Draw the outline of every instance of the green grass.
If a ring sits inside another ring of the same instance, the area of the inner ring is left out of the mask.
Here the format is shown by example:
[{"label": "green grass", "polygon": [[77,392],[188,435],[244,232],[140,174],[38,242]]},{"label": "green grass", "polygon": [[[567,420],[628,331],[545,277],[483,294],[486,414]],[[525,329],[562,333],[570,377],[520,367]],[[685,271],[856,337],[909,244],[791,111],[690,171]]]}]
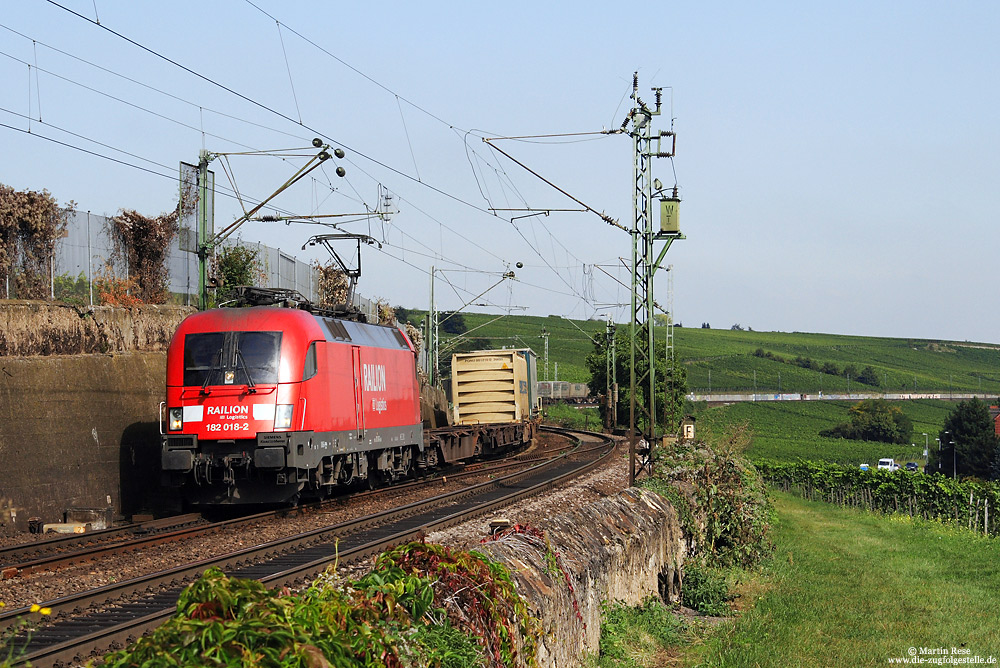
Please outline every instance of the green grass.
[{"label": "green grass", "polygon": [[603,613],[599,654],[588,656],[584,664],[585,668],[643,668],[661,664],[668,649],[677,645],[684,639],[688,631],[686,622],[674,615],[672,610],[655,598],[650,598],[638,606],[625,606],[618,604],[606,606]]},{"label": "green grass", "polygon": [[[807,459],[828,461],[849,465],[867,463],[873,466],[880,457],[892,457],[899,461],[925,461],[922,455],[925,439],[931,448],[936,447],[934,438],[940,431],[947,416],[955,407],[954,403],[941,400],[900,401],[896,404],[912,419],[914,427],[912,441],[917,447],[822,437],[818,433],[848,419],[848,409],[855,402],[841,401],[774,402],[745,402],[713,408],[698,406],[696,429],[720,434],[726,424],[748,422],[753,434],[753,442],[746,454],[752,459],[769,459],[786,460]],[[926,440],[922,432],[929,434]]]},{"label": "green grass", "polygon": [[773,493],[778,518],[775,556],[764,575],[769,585],[754,606],[732,624],[715,632],[705,647],[691,649],[687,660],[715,667],[857,666],[886,664],[890,658],[907,656],[908,647],[965,647],[983,657],[1000,654],[996,592],[1000,590],[1000,541],[975,535],[962,529],[902,516],[883,516]]},{"label": "green grass", "polygon": [[602,425],[599,410],[595,407],[582,407],[561,403],[544,406],[543,413],[545,423],[554,424],[568,428],[601,431]]}]

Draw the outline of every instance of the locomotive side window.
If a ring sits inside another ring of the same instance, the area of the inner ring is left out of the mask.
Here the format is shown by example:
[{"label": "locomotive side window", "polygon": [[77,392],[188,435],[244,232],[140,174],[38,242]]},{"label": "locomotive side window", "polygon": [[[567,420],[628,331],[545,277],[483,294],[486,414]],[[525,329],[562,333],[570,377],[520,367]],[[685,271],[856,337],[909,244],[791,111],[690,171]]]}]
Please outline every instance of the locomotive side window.
[{"label": "locomotive side window", "polygon": [[302,381],[308,380],[316,375],[318,371],[316,355],[316,350],[317,342],[313,341],[307,349],[306,353]]},{"label": "locomotive side window", "polygon": [[281,337],[281,332],[213,332],[186,335],[184,346],[184,386],[191,386],[219,384],[238,384],[277,383]]}]

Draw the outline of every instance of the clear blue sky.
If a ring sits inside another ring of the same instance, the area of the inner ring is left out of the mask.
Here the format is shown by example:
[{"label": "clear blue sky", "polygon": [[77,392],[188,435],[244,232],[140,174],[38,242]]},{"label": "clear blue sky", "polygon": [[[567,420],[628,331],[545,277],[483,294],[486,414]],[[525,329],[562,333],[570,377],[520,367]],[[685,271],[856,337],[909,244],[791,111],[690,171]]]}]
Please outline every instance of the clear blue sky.
[{"label": "clear blue sky", "polygon": [[[676,159],[655,161],[654,176],[681,189],[683,241],[673,244],[665,262],[673,266],[675,315],[683,325],[804,331],[1000,342],[1000,312],[992,302],[998,241],[1000,5],[988,2],[700,3],[615,6],[607,3],[285,3],[272,0],[156,3],[39,0],[6,4],[0,20],[0,182],[21,189],[47,189],[61,202],[106,215],[128,207],[152,216],[176,206],[178,162],[196,162],[201,147],[217,153],[307,146],[315,133],[347,150],[345,180],[328,168],[275,200],[282,212],[357,213],[376,204],[380,185],[392,193],[399,211],[387,223],[370,218],[343,225],[343,230],[375,235],[384,247],[366,249],[359,291],[395,304],[427,308],[430,266],[446,269],[437,279],[438,306],[453,309],[469,301],[491,305],[471,308],[584,318],[611,312],[620,323],[628,318],[628,293],[606,274],[629,283],[630,238],[592,214],[558,212],[510,221],[489,208],[566,209],[577,205],[485,145],[482,137],[592,132],[620,126],[629,107],[632,73],[639,71],[640,96],[652,103],[651,86],[664,86],[665,112],[655,123],[666,130],[672,112],[678,143]],[[580,200],[628,224],[631,216],[632,145],[626,136],[594,136],[497,144]],[[239,191],[252,203],[272,193],[304,160],[232,156],[228,163]],[[333,231],[318,226],[247,223],[242,238],[277,245],[305,259],[326,259],[321,250],[300,248],[310,235]],[[217,227],[240,212],[220,159],[212,163],[218,182]],[[655,296],[666,303],[666,274],[660,274]],[[509,268],[517,280],[500,281]]]}]

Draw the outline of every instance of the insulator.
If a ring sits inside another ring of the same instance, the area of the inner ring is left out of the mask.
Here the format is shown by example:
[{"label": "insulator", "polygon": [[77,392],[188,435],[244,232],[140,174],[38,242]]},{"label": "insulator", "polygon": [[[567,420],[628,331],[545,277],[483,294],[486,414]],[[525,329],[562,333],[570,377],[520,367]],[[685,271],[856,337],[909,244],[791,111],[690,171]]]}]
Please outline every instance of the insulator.
[{"label": "insulator", "polygon": [[317,148],[321,147],[323,144],[322,140],[319,138],[314,138],[312,141],[312,145]]},{"label": "insulator", "polygon": [[262,222],[278,222],[279,218],[274,215],[263,215],[258,219]]},{"label": "insulator", "polygon": [[324,161],[329,159],[331,157],[329,153],[325,151],[321,151],[317,156],[320,161]]},{"label": "insulator", "polygon": [[341,148],[336,148],[334,151],[334,155],[339,159],[340,159],[344,158],[345,154],[344,150]]},{"label": "insulator", "polygon": [[336,170],[336,174],[340,177],[344,177],[346,175],[346,171],[342,166],[338,166]]}]

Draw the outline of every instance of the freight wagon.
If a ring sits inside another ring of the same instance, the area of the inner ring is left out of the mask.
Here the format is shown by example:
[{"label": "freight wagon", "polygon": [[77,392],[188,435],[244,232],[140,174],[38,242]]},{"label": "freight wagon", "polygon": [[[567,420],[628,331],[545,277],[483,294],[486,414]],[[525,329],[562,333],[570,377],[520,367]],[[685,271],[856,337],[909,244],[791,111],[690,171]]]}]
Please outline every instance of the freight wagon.
[{"label": "freight wagon", "polygon": [[538,381],[538,395],[545,404],[558,402],[571,403],[588,403],[592,400],[588,385],[584,383],[570,383],[566,381]]}]

